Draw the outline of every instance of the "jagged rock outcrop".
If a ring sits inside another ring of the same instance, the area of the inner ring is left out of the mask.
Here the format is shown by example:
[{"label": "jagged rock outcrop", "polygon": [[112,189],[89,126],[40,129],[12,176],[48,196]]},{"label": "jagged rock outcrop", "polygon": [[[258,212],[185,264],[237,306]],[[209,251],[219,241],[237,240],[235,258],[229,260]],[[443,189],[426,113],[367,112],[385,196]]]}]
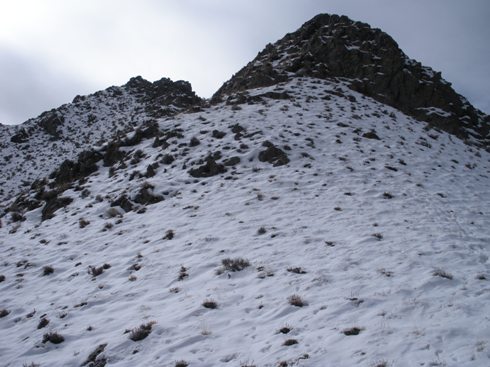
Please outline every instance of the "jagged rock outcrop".
[{"label": "jagged rock outcrop", "polygon": [[442,79],[441,74],[407,57],[390,36],[378,29],[371,28],[368,24],[354,21],[345,16],[321,14],[307,22],[295,32],[289,34],[274,44],[267,45],[254,60],[242,69],[221,87],[213,97],[215,103],[230,94],[252,88],[273,85],[297,77],[305,76],[325,79],[330,78],[346,78],[351,88],[384,103],[397,108],[406,113],[479,146],[490,149],[490,117],[475,109],[466,99],[455,92],[449,83]]},{"label": "jagged rock outcrop", "polygon": [[186,81],[178,81],[174,82],[168,78],[163,78],[152,83],[139,76],[130,79],[128,83],[123,86],[127,90],[141,102],[146,104],[146,110],[149,115],[156,118],[174,114],[176,111],[198,106],[203,102],[193,91],[190,83]]}]

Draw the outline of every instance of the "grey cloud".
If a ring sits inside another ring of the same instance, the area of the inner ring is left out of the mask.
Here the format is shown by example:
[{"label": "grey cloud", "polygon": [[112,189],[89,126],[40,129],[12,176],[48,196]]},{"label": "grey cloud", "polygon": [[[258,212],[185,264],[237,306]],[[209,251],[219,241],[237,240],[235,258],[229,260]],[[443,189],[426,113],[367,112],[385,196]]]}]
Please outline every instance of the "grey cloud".
[{"label": "grey cloud", "polygon": [[7,48],[0,48],[0,123],[7,124],[18,124],[45,111],[70,101],[74,96],[91,90],[89,83],[85,83],[71,76],[62,75],[39,61],[35,58],[26,56]]},{"label": "grey cloud", "polygon": [[[63,44],[63,54],[75,55],[74,64],[58,63],[60,53],[51,53],[49,47],[35,49],[52,64],[38,61],[36,55],[24,55],[18,52],[14,42],[9,49],[0,47],[0,123],[17,123],[71,100],[76,94],[87,94],[114,84],[122,84],[135,74],[154,80],[165,76],[190,81],[198,94],[208,98],[225,81],[253,58],[267,44],[296,29],[318,12],[343,14],[382,29],[393,37],[407,54],[438,71],[478,108],[490,113],[490,42],[490,25],[490,1],[486,0],[413,0],[409,1],[387,0],[266,0],[188,0],[170,1],[148,0],[139,2],[112,0],[101,2],[86,0],[83,10],[62,2],[58,19],[64,20],[60,25],[66,28],[68,40],[49,33],[50,42]],[[29,49],[34,45],[22,44],[20,49]],[[63,76],[58,68],[67,66]]]}]

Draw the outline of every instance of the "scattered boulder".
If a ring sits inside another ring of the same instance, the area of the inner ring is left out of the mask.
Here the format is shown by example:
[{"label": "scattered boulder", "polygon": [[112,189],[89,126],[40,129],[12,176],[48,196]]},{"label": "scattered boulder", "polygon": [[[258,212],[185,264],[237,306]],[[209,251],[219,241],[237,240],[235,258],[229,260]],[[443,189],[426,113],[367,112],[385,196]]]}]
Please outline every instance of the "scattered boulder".
[{"label": "scattered boulder", "polygon": [[224,160],[223,163],[226,166],[234,166],[240,163],[240,158],[237,156],[235,156]]},{"label": "scattered boulder", "polygon": [[95,172],[98,168],[96,163],[102,159],[102,154],[95,151],[84,151],[80,153],[76,162],[69,160],[63,161],[59,168],[50,175],[50,178],[54,179],[55,184],[59,185],[71,183],[76,180],[84,178]]},{"label": "scattered boulder", "polygon": [[21,144],[27,142],[29,138],[29,136],[27,132],[24,128],[21,128],[19,131],[10,138],[10,141],[17,144]]},{"label": "scattered boulder", "polygon": [[369,139],[381,140],[378,135],[373,131],[369,131],[371,132],[367,132],[362,135],[362,137]]},{"label": "scattered boulder", "polygon": [[119,150],[120,146],[120,144],[116,142],[111,142],[105,147],[103,157],[103,165],[106,167],[112,166],[117,162],[123,159],[124,155],[124,153]]},{"label": "scattered boulder", "polygon": [[122,208],[125,212],[129,212],[129,211],[133,210],[133,204],[128,198],[125,194],[123,194],[110,204],[111,207],[114,207],[118,206]]},{"label": "scattered boulder", "polygon": [[169,154],[166,154],[162,157],[161,162],[163,164],[168,165],[174,162],[175,159],[173,155]]},{"label": "scattered boulder", "polygon": [[262,145],[267,148],[265,150],[260,152],[258,157],[261,162],[267,162],[271,164],[276,167],[276,166],[280,166],[285,165],[289,163],[289,159],[287,155],[284,151],[277,147],[269,141],[265,141]]},{"label": "scattered boulder", "polygon": [[53,139],[58,140],[60,136],[58,129],[59,126],[63,124],[65,120],[64,117],[57,112],[50,111],[43,113],[40,117],[42,118],[38,121],[38,125],[48,134],[51,135]]},{"label": "scattered boulder", "polygon": [[157,203],[164,200],[164,197],[161,195],[155,195],[153,192],[154,187],[150,184],[149,183],[145,183],[141,188],[138,193],[134,198],[134,202],[144,205],[149,205]]},{"label": "scattered boulder", "polygon": [[149,121],[140,128],[136,129],[132,136],[129,137],[122,141],[121,146],[134,146],[140,143],[144,139],[148,139],[160,136],[160,131],[158,123],[154,121]]},{"label": "scattered boulder", "polygon": [[222,139],[225,135],[226,137],[226,133],[218,130],[213,130],[212,133],[212,137],[218,139]]},{"label": "scattered boulder", "polygon": [[190,169],[188,172],[191,176],[196,178],[203,177],[211,177],[220,174],[225,173],[227,170],[224,165],[216,162],[215,157],[210,155],[205,159],[205,163],[199,167]]}]

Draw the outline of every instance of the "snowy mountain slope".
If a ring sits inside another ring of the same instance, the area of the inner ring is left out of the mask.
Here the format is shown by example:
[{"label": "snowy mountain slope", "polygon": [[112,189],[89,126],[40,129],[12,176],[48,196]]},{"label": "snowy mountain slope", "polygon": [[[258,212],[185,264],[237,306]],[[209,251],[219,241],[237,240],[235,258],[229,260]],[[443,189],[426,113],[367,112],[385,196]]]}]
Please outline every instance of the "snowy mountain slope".
[{"label": "snowy mountain slope", "polygon": [[0,180],[0,202],[13,197],[23,189],[28,188],[34,180],[49,174],[66,159],[73,159],[81,152],[103,143],[147,123],[157,117],[172,115],[200,104],[200,99],[194,94],[189,83],[181,81],[173,82],[165,78],[152,83],[137,76],[121,87],[111,87],[88,96],[78,96],[70,103],[45,113],[18,126],[10,126],[0,125],[0,170],[2,174]]},{"label": "snowy mountain slope", "polygon": [[[242,92],[202,111],[157,119],[158,126],[136,140],[134,134],[117,146],[107,146],[91,154],[97,169],[81,177],[76,169],[55,172],[51,179],[30,190],[1,223],[0,247],[3,254],[0,313],[0,353],[4,366],[38,363],[42,366],[278,366],[487,366],[490,360],[489,291],[490,264],[488,259],[489,227],[490,153],[467,145],[459,139],[351,90],[345,81],[331,79],[293,78],[287,82]],[[37,201],[41,206],[29,211],[27,201]],[[65,339],[60,342],[49,332],[56,332]]]}]

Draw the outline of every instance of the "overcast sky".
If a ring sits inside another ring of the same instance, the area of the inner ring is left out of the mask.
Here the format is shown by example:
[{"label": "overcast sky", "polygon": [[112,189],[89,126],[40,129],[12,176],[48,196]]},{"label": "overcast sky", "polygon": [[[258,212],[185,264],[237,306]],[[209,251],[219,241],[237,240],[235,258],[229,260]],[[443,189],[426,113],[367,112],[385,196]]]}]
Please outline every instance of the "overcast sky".
[{"label": "overcast sky", "polygon": [[140,75],[151,81],[166,77],[191,81],[195,91],[202,97],[209,97],[228,79],[255,56],[267,43],[276,41],[286,33],[294,31],[310,18],[319,13],[343,14],[382,29],[393,37],[406,54],[437,70],[477,107],[490,114],[490,0],[135,0],[0,0],[0,122],[6,124],[20,123],[45,111],[71,101],[76,94],[89,94],[112,85],[122,85],[133,76]]}]

